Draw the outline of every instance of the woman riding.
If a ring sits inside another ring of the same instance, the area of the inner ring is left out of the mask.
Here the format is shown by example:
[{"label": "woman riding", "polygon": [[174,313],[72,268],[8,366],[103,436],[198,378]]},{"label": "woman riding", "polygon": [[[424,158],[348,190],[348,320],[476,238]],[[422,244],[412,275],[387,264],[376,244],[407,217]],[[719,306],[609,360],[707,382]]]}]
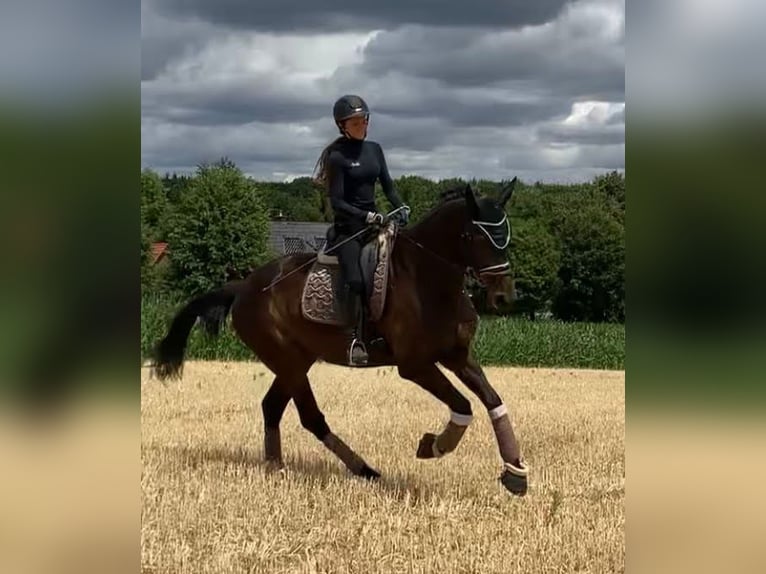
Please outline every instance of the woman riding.
[{"label": "woman riding", "polygon": [[[384,193],[394,209],[402,207],[397,215],[402,224],[406,224],[409,216],[409,208],[404,206],[393,185],[381,146],[377,143],[366,140],[370,111],[365,101],[357,95],[345,95],[336,101],[333,108],[333,116],[341,135],[324,149],[317,163],[318,172],[315,179],[327,189],[334,216],[335,246],[374,223],[381,225],[385,223],[385,215],[379,212],[375,203],[375,182],[379,180]],[[360,256],[366,233],[346,242],[333,252],[338,256],[346,289],[346,303],[350,308],[349,315],[355,325],[350,332],[349,365],[362,366],[367,363],[368,356],[364,342],[365,332],[365,295],[360,263]]]}]

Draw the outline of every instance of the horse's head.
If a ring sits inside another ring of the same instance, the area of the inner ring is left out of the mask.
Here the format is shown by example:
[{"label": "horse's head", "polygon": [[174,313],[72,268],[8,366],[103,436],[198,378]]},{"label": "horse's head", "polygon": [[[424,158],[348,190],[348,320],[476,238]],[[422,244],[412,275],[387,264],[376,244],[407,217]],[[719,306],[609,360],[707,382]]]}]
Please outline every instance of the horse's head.
[{"label": "horse's head", "polygon": [[488,290],[488,304],[495,309],[502,300],[510,302],[517,298],[507,254],[507,249],[511,240],[511,226],[505,212],[505,206],[511,198],[517,180],[515,177],[502,191],[497,199],[477,198],[470,185],[447,190],[441,194],[441,201],[409,231],[409,235],[417,239],[416,244],[423,248],[425,243],[429,251],[440,259],[471,273]]},{"label": "horse's head", "polygon": [[461,237],[461,241],[465,264],[470,272],[474,274],[480,283],[487,288],[487,303],[495,309],[501,301],[510,302],[516,299],[516,293],[507,253],[507,249],[511,240],[511,226],[505,211],[505,206],[512,196],[517,179],[515,177],[502,191],[497,199],[487,198],[477,198],[469,183],[466,187],[464,194],[467,209],[464,228]]}]

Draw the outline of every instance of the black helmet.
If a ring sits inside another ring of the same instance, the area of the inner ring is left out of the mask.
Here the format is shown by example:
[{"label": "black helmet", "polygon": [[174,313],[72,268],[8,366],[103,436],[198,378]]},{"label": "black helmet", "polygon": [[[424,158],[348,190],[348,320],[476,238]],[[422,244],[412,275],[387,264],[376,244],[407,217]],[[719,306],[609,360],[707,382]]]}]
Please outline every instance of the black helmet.
[{"label": "black helmet", "polygon": [[370,111],[365,101],[360,97],[356,95],[345,95],[336,101],[333,107],[333,113],[336,124],[340,127],[340,123],[350,118],[358,116],[364,116],[369,117]]}]

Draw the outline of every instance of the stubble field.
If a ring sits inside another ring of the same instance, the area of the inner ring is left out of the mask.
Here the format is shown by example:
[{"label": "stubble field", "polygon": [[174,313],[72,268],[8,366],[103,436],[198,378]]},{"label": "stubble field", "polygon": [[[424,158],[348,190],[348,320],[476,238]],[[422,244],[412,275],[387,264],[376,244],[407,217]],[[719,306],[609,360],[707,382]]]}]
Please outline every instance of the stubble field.
[{"label": "stubble field", "polygon": [[146,573],[259,572],[397,573],[624,572],[624,430],[624,371],[602,371],[502,368],[485,368],[489,379],[506,402],[530,470],[530,491],[524,499],[511,496],[499,483],[500,461],[489,418],[476,397],[448,374],[473,405],[476,418],[455,452],[439,460],[421,461],[414,457],[422,433],[440,431],[449,416],[446,407],[390,369],[351,370],[320,363],[308,373],[318,402],[331,428],[384,476],[374,484],[350,475],[336,458],[302,427],[291,403],[281,424],[286,471],[271,472],[262,459],[263,424],[260,403],[273,377],[260,363],[188,362],[181,382],[162,384],[142,370],[142,571]]}]

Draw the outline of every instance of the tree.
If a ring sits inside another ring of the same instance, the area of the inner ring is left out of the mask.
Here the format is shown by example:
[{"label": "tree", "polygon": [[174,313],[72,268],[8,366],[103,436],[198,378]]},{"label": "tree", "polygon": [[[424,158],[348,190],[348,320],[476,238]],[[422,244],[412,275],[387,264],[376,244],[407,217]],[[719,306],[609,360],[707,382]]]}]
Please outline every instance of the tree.
[{"label": "tree", "polygon": [[180,176],[173,172],[172,176],[166,173],[162,178],[162,182],[165,189],[167,199],[170,204],[174,205],[178,203],[181,197],[190,185],[192,178],[186,175],[182,175]]},{"label": "tree", "polygon": [[593,185],[596,193],[602,197],[606,204],[609,210],[617,220],[624,224],[625,220],[626,197],[625,180],[624,174],[615,171],[609,173],[598,177],[594,180]]},{"label": "tree", "polygon": [[[435,189],[435,184],[429,180],[418,176],[402,176],[394,181],[394,187],[402,201],[406,205],[410,206],[410,223],[416,223],[438,200],[438,193]],[[388,212],[392,207],[382,190],[382,187],[378,181],[375,188],[375,198],[376,204],[381,211]]]},{"label": "tree", "polygon": [[143,216],[141,218],[141,246],[140,267],[141,283],[142,289],[149,287],[150,283],[151,270],[150,269],[150,249],[151,243],[144,223]]},{"label": "tree", "polygon": [[150,241],[159,241],[164,239],[164,233],[165,219],[168,214],[168,205],[162,181],[157,173],[150,169],[146,169],[141,172],[141,200],[140,205],[141,213],[142,229],[145,225]]},{"label": "tree", "polygon": [[592,202],[582,208],[570,211],[567,217],[560,219],[559,238],[561,249],[561,265],[559,272],[561,287],[553,303],[554,316],[567,321],[625,321],[625,244],[624,227],[602,205]]},{"label": "tree", "polygon": [[523,220],[513,227],[513,242],[510,259],[512,269],[519,298],[514,305],[515,309],[524,311],[530,319],[534,319],[536,312],[546,309],[557,290],[559,282],[558,273],[561,262],[561,256],[556,239],[540,220]]},{"label": "tree", "polygon": [[253,183],[230,161],[224,160],[214,165],[199,167],[187,190],[179,199],[178,206],[174,211],[168,235],[171,265],[171,278],[174,284],[185,293],[191,295],[214,288],[231,279],[245,276],[251,268],[266,261],[269,256],[268,246],[269,226],[267,213],[262,200]]},{"label": "tree", "polygon": [[152,266],[151,245],[155,242],[164,240],[169,212],[169,206],[167,201],[163,184],[158,174],[148,168],[141,172],[140,222],[141,228],[141,257],[140,262],[141,286],[144,291],[158,288],[162,278]]},{"label": "tree", "polygon": [[301,177],[289,182],[270,182],[257,185],[264,200],[264,204],[267,208],[270,218],[274,219],[280,216],[290,221],[308,221],[319,222],[323,221],[325,216],[322,212],[322,192],[309,177]]},{"label": "tree", "polygon": [[522,182],[518,182],[511,201],[506,206],[506,211],[512,222],[534,219],[540,219],[544,218],[543,193],[538,189],[525,186]]}]

